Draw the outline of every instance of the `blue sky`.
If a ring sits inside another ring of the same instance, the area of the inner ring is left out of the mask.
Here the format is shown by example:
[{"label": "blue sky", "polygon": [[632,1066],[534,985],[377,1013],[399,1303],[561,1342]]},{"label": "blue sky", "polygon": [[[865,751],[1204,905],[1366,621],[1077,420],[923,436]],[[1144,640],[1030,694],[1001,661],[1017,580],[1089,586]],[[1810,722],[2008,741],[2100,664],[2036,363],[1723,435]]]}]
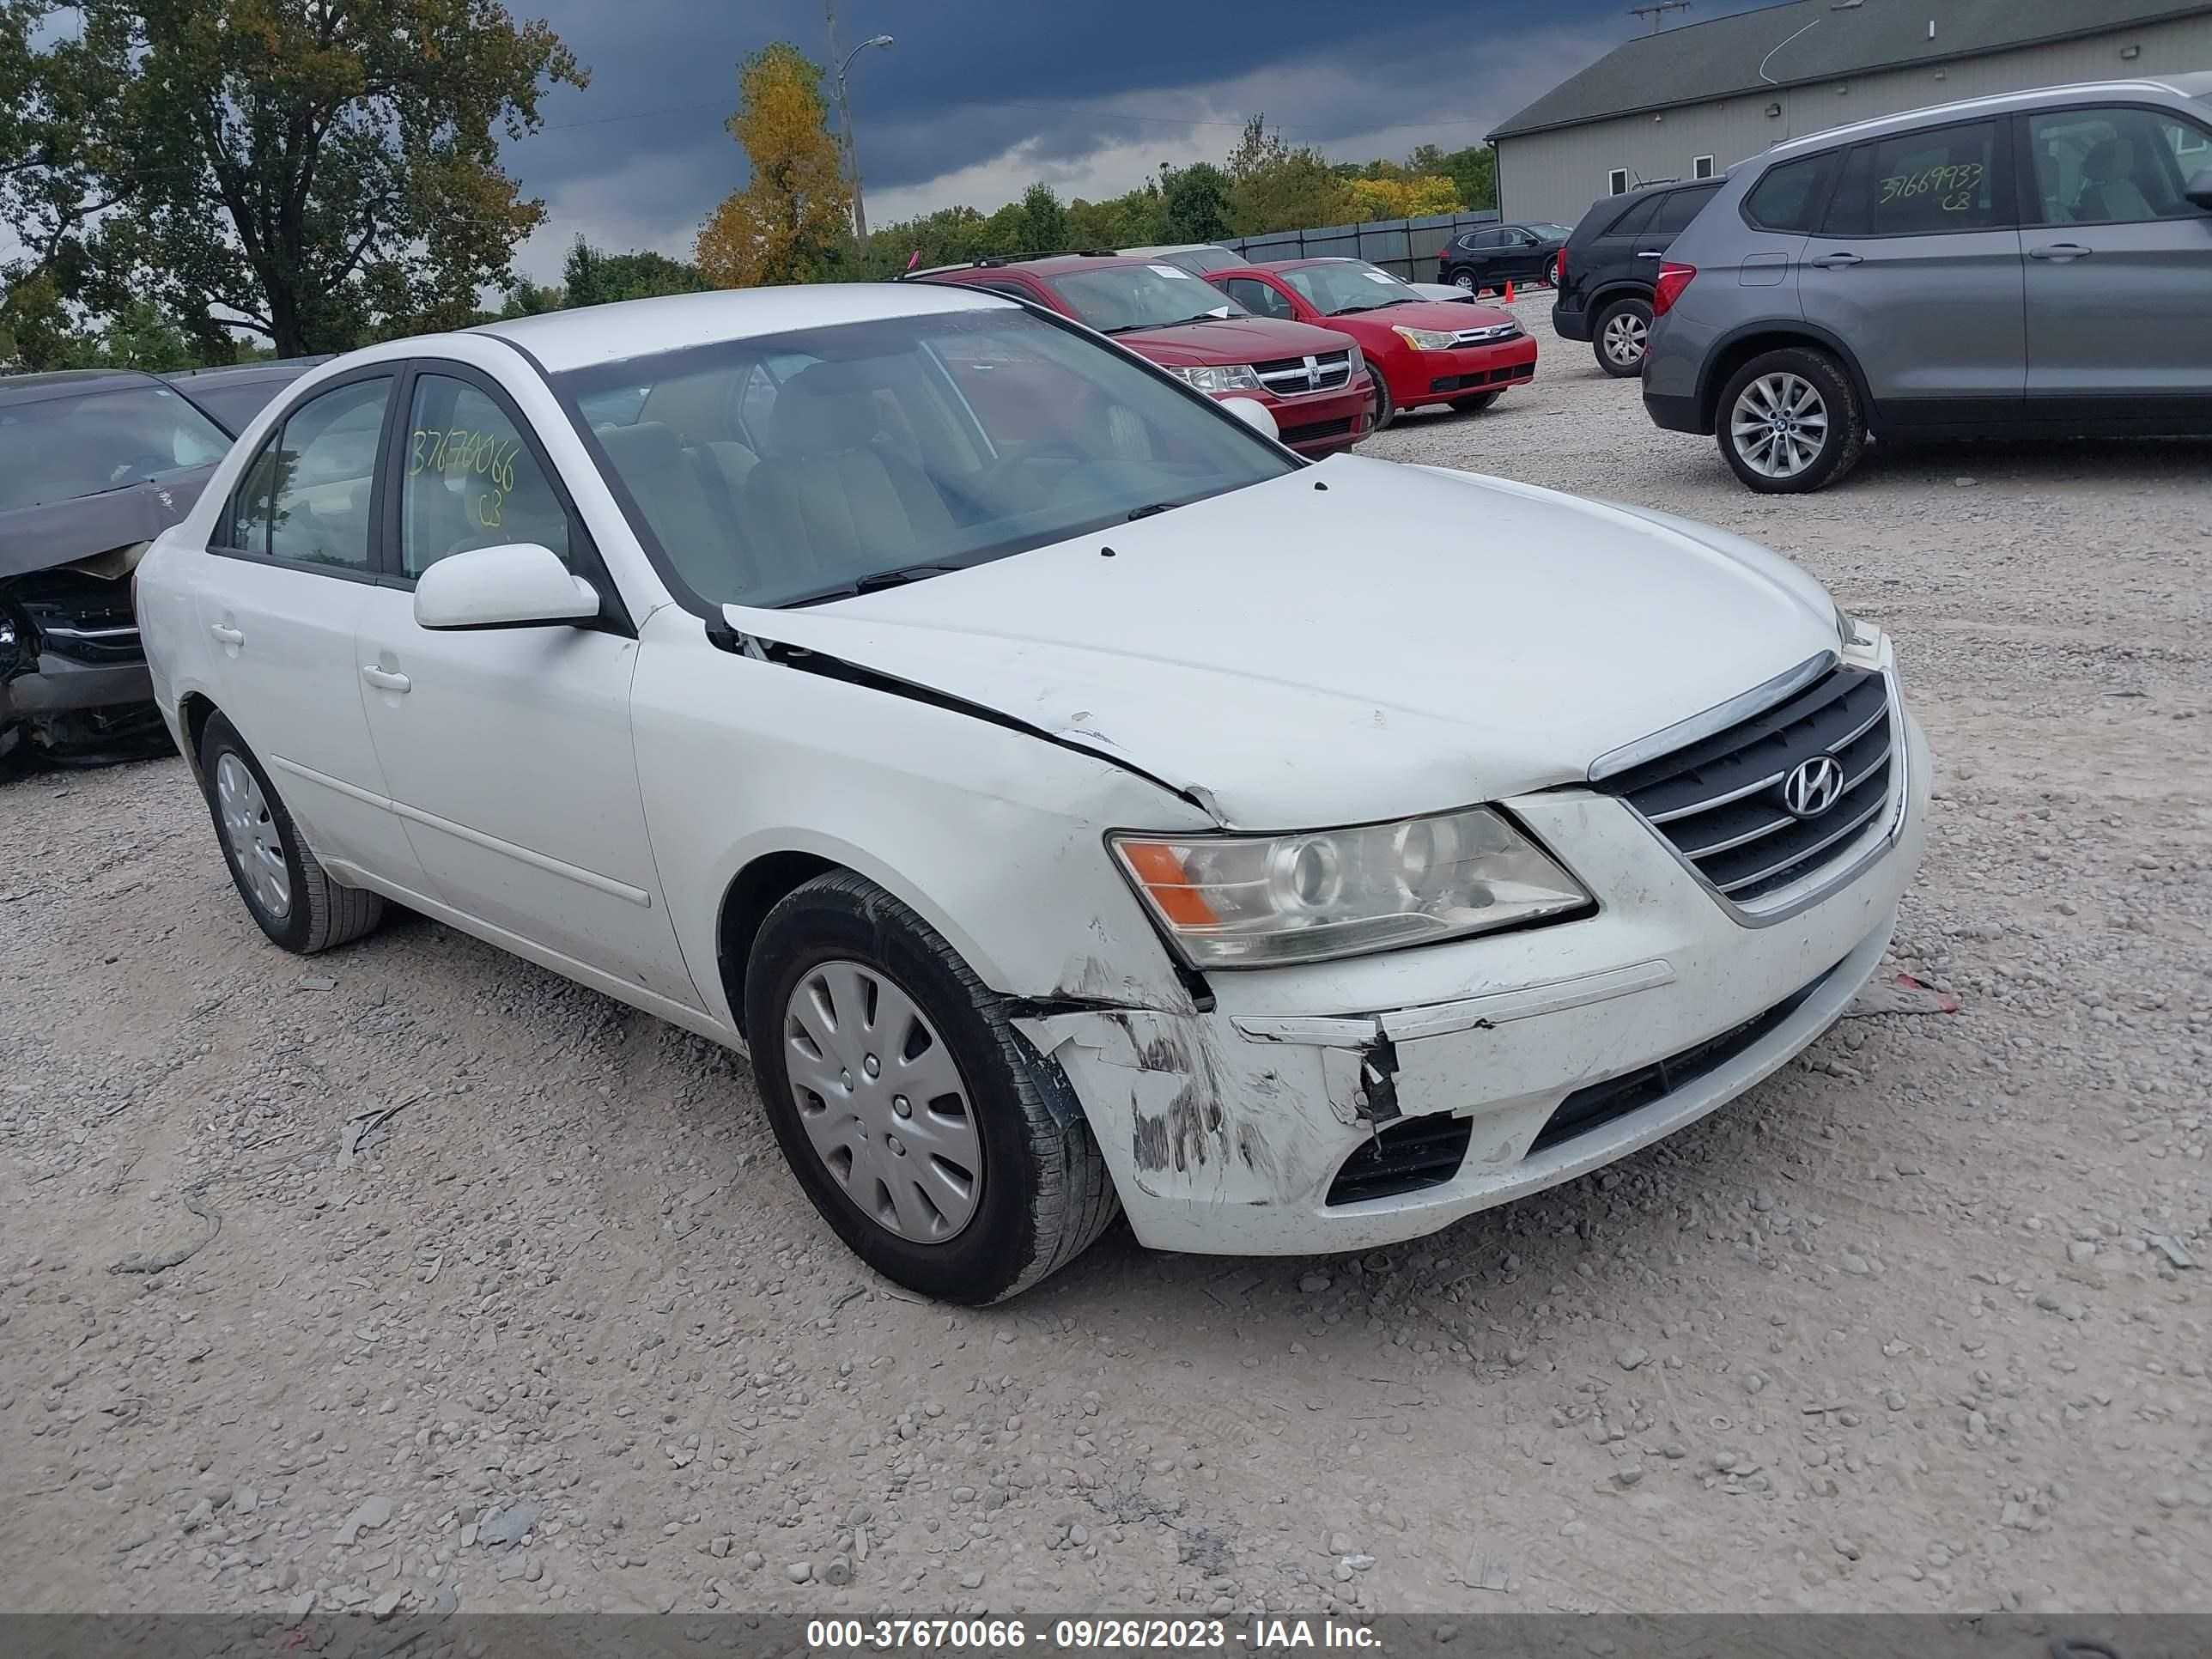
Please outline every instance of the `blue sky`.
[{"label": "blue sky", "polygon": [[[1166,0],[842,0],[838,28],[846,50],[877,33],[894,35],[896,45],[861,53],[849,76],[870,219],[874,225],[963,200],[989,210],[1042,178],[1066,198],[1119,193],[1162,162],[1220,159],[1245,114],[1263,110],[1287,137],[1346,160],[1401,155],[1425,140],[1449,148],[1480,141],[1488,128],[1646,25],[1624,0],[1247,0],[1234,5]],[[526,275],[550,278],[571,236],[683,255],[713,204],[744,179],[742,153],[721,126],[734,102],[736,64],[765,42],[787,38],[818,61],[827,56],[822,0],[745,0],[711,9],[687,0],[507,0],[518,15],[545,15],[592,72],[588,90],[559,89],[545,104],[546,129],[510,149],[509,166],[553,216],[518,260]],[[1765,0],[1701,0],[1670,26],[1750,9]]]}]

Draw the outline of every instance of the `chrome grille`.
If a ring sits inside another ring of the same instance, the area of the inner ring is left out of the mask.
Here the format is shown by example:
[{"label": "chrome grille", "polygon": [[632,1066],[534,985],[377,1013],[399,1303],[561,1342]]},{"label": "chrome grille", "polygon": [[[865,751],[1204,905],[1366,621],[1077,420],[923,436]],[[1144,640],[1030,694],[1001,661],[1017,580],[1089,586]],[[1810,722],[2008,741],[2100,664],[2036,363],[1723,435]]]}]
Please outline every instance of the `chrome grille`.
[{"label": "chrome grille", "polygon": [[1454,346],[1467,346],[1492,343],[1519,337],[1523,331],[1516,321],[1458,331],[1453,336]]},{"label": "chrome grille", "polygon": [[1343,387],[1351,379],[1350,352],[1346,350],[1254,363],[1254,370],[1267,390],[1278,396],[1291,396]]},{"label": "chrome grille", "polygon": [[[1737,904],[1750,903],[1817,870],[1884,812],[1891,802],[1894,742],[1887,683],[1879,672],[1838,666],[1769,708],[1719,732],[1606,779],[1598,787],[1630,804],[1720,894]],[[1822,810],[1801,815],[1784,803],[1784,786],[1797,769],[1825,756],[1838,763],[1841,786]]]}]

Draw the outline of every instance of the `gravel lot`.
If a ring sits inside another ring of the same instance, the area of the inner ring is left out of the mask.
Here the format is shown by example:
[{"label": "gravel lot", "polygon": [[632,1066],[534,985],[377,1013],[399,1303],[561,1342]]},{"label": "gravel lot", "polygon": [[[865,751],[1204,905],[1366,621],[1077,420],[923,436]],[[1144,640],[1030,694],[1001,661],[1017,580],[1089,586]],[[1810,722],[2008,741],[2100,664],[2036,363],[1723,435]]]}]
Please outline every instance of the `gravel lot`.
[{"label": "gravel lot", "polygon": [[[2211,1300],[2212,678],[2203,643],[2212,565],[2212,445],[1976,447],[1874,456],[1843,488],[1794,502],[1742,492],[1709,443],[1659,433],[1581,347],[1553,339],[1542,293],[1520,304],[1545,349],[1538,383],[1480,416],[1412,416],[1370,453],[1490,471],[1709,519],[1787,551],[1892,631],[1941,767],[1928,863],[1902,922],[1897,965],[1958,994],[1959,1014],[1849,1018],[1784,1073],[1700,1126],[1601,1176],[1366,1259],[1256,1262],[1146,1255],[1118,1230],[1073,1270],[1002,1310],[957,1316],[887,1291],[842,1251],[785,1176],[741,1062],[709,1045],[419,919],[309,963],[267,946],[236,900],[180,760],[0,785],[0,1605],[51,1609],[1011,1608],[1757,1609],[2174,1609],[2212,1607]],[[112,1271],[207,1240],[167,1273]]]}]

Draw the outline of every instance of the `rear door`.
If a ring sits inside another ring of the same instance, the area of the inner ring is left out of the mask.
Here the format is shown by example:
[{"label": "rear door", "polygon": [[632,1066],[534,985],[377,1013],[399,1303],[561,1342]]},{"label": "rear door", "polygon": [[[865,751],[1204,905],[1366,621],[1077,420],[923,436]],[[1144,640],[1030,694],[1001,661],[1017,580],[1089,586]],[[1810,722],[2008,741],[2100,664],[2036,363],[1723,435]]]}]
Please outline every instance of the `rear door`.
[{"label": "rear door", "polygon": [[319,856],[329,862],[354,865],[411,890],[420,884],[415,857],[400,825],[386,806],[384,782],[364,718],[353,657],[353,634],[373,587],[374,476],[384,444],[397,365],[367,368],[318,388],[272,428],[217,521],[198,599],[198,621],[212,640],[209,692],[261,762]]},{"label": "rear door", "polygon": [[1983,423],[2016,418],[2021,410],[2027,367],[2021,250],[2006,120],[1991,118],[1901,133],[1855,145],[1845,154],[1825,213],[1799,258],[1799,293],[1804,317],[1840,337],[1853,350],[1884,418],[1899,424]]},{"label": "rear door", "polygon": [[2212,130],[2170,109],[2104,104],[2022,115],[2028,416],[2063,418],[2070,413],[2150,422],[2212,418],[2212,216],[2183,195],[2188,179],[2212,163]]}]

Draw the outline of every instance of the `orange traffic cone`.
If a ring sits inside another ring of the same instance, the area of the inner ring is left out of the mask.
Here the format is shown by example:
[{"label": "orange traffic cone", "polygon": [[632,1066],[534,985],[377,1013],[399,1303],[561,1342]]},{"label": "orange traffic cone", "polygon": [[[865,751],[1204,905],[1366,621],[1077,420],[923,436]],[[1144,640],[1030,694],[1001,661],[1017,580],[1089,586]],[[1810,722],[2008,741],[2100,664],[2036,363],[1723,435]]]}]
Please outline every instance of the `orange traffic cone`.
[{"label": "orange traffic cone", "polygon": [[1504,284],[1504,302],[1509,305],[1515,303],[1515,292],[1513,282],[1509,278]]}]

